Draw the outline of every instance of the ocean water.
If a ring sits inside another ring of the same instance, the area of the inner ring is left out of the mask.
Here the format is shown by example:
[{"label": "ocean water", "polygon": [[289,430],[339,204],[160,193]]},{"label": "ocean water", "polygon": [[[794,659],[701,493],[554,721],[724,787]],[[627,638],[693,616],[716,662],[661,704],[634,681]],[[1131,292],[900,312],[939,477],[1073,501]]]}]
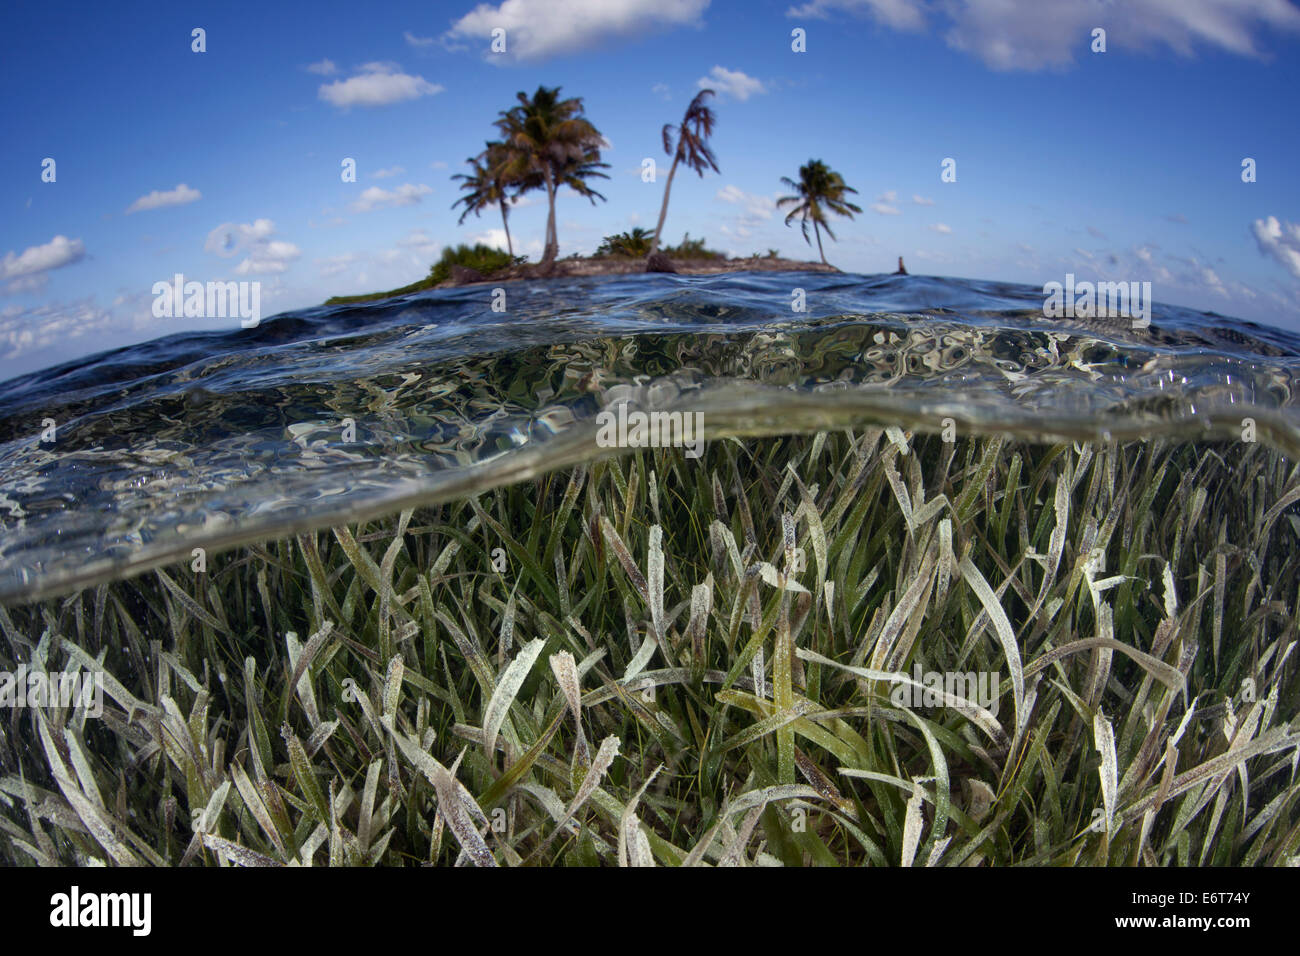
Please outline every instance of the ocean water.
[{"label": "ocean water", "polygon": [[[0,383],[0,603],[19,603],[100,583],[189,558],[194,548],[221,549],[449,500],[612,453],[598,442],[600,412],[625,404],[635,410],[699,413],[705,441],[875,424],[922,432],[1007,433],[1029,441],[1135,439],[1256,440],[1293,459],[1300,453],[1300,336],[1234,319],[1155,303],[1145,329],[1126,319],[1046,319],[1040,288],[970,280],[808,273],[738,273],[705,277],[654,275],[525,282],[506,285],[506,312],[493,312],[490,286],[428,292],[360,305],[321,307],[266,318],[256,329],[174,335]],[[806,312],[792,310],[794,289],[803,289]]]}]

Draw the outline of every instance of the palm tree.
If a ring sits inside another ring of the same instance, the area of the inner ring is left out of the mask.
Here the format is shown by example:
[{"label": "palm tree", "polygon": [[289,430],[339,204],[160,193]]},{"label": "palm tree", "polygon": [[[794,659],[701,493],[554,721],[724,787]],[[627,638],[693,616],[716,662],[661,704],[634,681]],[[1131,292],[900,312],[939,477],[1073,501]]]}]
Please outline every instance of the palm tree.
[{"label": "palm tree", "polygon": [[609,178],[599,169],[610,168],[600,161],[600,147],[605,141],[599,132],[584,116],[581,98],[559,99],[559,89],[540,86],[530,99],[523,91],[517,94],[519,104],[507,111],[502,111],[495,124],[502,133],[505,150],[502,172],[511,181],[521,184],[521,190],[532,188],[531,181],[545,187],[548,200],[547,234],[542,263],[549,266],[558,254],[555,203],[558,189],[565,185],[594,201],[605,198],[587,185],[586,179],[592,177]]},{"label": "palm tree", "polygon": [[795,195],[786,196],[777,200],[777,207],[794,206],[784,221],[788,226],[796,216],[800,218],[803,236],[809,244],[808,225],[812,222],[822,263],[827,264],[822,247],[820,232],[823,227],[831,238],[836,239],[826,219],[827,211],[852,218],[853,213],[862,213],[861,208],[846,200],[845,194],[858,192],[844,183],[842,176],[828,167],[820,160],[811,160],[799,169],[799,182],[783,176],[781,183],[795,191]]},{"label": "palm tree", "polygon": [[[601,162],[599,149],[593,146],[586,149],[581,157],[562,163],[556,170],[556,188],[562,185],[589,199],[593,207],[597,200],[606,201],[606,197],[591,187],[585,180],[594,177],[609,179],[608,175],[598,170],[610,168],[609,164]],[[551,226],[551,235],[553,246],[558,251],[558,242],[555,232],[554,216],[552,207]]]},{"label": "palm tree", "polygon": [[[462,224],[471,212],[477,217],[482,211],[495,205],[500,205],[509,254],[513,260],[513,246],[508,224],[508,205],[517,198],[519,185],[508,179],[505,173],[507,157],[504,145],[498,142],[485,143],[485,150],[477,156],[466,160],[471,169],[471,174],[455,174],[451,178],[462,180],[461,189],[468,192],[453,203],[452,208],[464,203],[465,209],[457,223]],[[516,193],[512,196],[509,191],[516,186]]]},{"label": "palm tree", "polygon": [[[673,178],[679,162],[684,162],[702,178],[706,167],[719,172],[715,157],[706,141],[712,134],[716,121],[716,115],[705,101],[715,93],[710,89],[702,89],[690,103],[680,126],[664,125],[662,132],[665,154],[674,156],[665,185],[665,190],[659,218],[650,249],[651,255],[657,250],[665,220]],[[672,134],[677,132],[677,141],[675,151],[672,145]]]}]

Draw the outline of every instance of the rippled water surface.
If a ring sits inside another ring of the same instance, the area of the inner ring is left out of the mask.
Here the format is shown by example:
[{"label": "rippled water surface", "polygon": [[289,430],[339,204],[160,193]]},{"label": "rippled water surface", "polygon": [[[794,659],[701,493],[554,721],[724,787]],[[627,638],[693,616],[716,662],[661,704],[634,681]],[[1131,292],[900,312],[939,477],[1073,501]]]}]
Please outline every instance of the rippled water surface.
[{"label": "rippled water surface", "polygon": [[[1259,437],[1293,456],[1300,452],[1300,337],[1238,320],[1156,304],[1148,328],[1134,329],[1130,319],[1046,319],[1036,288],[966,280],[795,273],[706,276],[643,275],[518,283],[506,286],[508,312],[491,312],[491,287],[436,291],[357,306],[321,307],[274,317],[252,330],[179,335],[100,355],[0,384],[0,600],[11,603],[83,586],[184,558],[196,547],[217,548],[379,515],[402,507],[460,496],[609,453],[596,445],[598,411],[624,401],[644,410],[702,411],[706,440],[871,423],[937,431],[948,417],[960,431],[1008,432],[1032,439],[1160,436],[1240,438],[1243,418],[1254,419]],[[44,419],[57,423],[57,442],[40,443]],[[794,288],[805,289],[807,312],[790,309]]]}]

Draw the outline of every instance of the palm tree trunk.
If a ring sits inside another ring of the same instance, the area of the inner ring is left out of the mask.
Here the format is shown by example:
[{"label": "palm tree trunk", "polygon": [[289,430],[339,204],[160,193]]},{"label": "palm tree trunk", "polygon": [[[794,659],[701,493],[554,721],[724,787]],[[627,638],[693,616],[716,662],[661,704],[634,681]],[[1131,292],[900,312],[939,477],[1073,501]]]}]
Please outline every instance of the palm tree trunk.
[{"label": "palm tree trunk", "polygon": [[819,254],[822,264],[828,264],[825,258],[820,237],[819,224],[815,219],[814,221],[814,228],[817,239]]},{"label": "palm tree trunk", "polygon": [[503,221],[503,225],[507,240],[508,253],[513,261],[514,258],[512,242],[508,224],[508,210],[507,201],[503,198],[501,201],[501,209]]},{"label": "palm tree trunk", "polygon": [[555,224],[556,213],[555,209],[556,197],[556,190],[551,171],[548,166],[544,171],[548,200],[548,214],[546,242],[543,257],[543,264],[551,264],[558,255],[558,240]]},{"label": "palm tree trunk", "polygon": [[665,185],[665,190],[660,214],[655,232],[651,242],[650,254],[652,255],[658,250],[662,230],[665,222],[671,188],[679,157],[675,156]]}]

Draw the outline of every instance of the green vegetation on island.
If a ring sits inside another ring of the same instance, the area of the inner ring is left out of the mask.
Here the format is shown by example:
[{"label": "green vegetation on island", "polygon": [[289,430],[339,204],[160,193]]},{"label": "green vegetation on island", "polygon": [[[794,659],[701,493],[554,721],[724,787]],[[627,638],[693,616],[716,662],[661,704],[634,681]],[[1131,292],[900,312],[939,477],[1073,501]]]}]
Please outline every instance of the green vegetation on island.
[{"label": "green vegetation on island", "polygon": [[435,288],[451,279],[453,266],[468,268],[485,275],[495,273],[526,261],[522,257],[516,258],[494,247],[477,242],[473,247],[463,244],[452,247],[445,247],[438,261],[431,267],[429,275],[416,283],[397,289],[379,293],[334,297],[326,301],[326,305],[351,304],[379,300]]},{"label": "green vegetation on island", "polygon": [[[643,258],[652,252],[654,234],[640,227],[635,227],[631,231],[604,237],[593,258]],[[705,239],[691,239],[688,232],[677,246],[667,246],[659,251],[673,259],[727,260],[727,256],[722,252],[707,248]],[[774,257],[776,250],[770,250]]]}]

